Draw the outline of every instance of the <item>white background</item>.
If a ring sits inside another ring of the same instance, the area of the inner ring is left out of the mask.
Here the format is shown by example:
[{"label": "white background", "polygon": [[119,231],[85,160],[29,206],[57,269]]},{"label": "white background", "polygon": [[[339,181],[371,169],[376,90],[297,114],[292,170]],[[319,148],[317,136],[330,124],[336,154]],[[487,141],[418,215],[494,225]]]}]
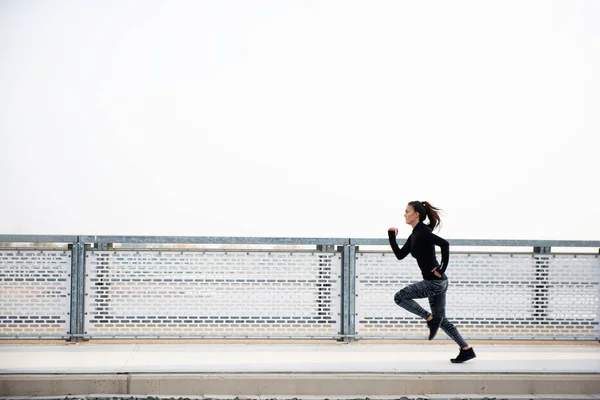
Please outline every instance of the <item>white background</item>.
[{"label": "white background", "polygon": [[444,209],[442,236],[457,239],[600,239],[600,215],[598,187],[600,124],[600,1],[452,1],[405,2],[393,1],[4,1],[0,1],[0,234],[131,234],[225,236],[344,237],[385,237],[388,226],[399,226],[401,238],[411,233],[401,218],[407,201],[427,200]]}]

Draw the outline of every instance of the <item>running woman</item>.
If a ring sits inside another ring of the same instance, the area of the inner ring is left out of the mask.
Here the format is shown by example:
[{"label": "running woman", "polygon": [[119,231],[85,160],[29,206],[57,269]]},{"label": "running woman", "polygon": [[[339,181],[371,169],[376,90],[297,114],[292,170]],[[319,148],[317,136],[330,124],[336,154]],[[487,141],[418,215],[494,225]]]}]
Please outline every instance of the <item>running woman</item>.
[{"label": "running woman", "polygon": [[[429,340],[433,339],[440,328],[460,346],[459,356],[450,360],[454,363],[461,363],[476,357],[473,348],[467,344],[456,328],[445,316],[446,296],[448,285],[448,280],[445,274],[449,259],[449,242],[434,234],[432,230],[440,225],[439,209],[426,202],[414,201],[407,204],[404,216],[406,224],[411,225],[413,230],[403,247],[399,248],[396,239],[398,232],[396,227],[389,228],[388,233],[389,241],[394,253],[399,260],[404,259],[409,253],[416,259],[424,280],[410,285],[396,293],[394,299],[396,304],[410,312],[425,319],[429,328]],[[428,298],[431,309],[431,314],[413,300],[418,298]],[[436,245],[441,248],[441,265],[437,260],[435,250]],[[429,221],[428,225],[423,222],[427,217]]]}]

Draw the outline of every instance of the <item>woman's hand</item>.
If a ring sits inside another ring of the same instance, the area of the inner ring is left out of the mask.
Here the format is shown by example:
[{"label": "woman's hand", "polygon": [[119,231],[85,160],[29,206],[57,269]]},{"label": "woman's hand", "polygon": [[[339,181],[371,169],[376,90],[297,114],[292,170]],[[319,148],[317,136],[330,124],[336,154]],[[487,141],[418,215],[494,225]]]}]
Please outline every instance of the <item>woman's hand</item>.
[{"label": "woman's hand", "polygon": [[390,227],[388,230],[388,232],[393,232],[396,237],[398,233],[398,229],[395,227]]},{"label": "woman's hand", "polygon": [[438,269],[434,270],[434,275],[439,278],[442,278],[442,276],[438,270],[436,270]]}]

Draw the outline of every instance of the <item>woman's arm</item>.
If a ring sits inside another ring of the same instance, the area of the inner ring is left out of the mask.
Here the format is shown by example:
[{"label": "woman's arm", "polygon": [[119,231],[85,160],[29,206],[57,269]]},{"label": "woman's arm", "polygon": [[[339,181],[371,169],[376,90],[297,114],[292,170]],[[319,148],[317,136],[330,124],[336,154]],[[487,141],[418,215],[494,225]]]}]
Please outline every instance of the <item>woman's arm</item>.
[{"label": "woman's arm", "polygon": [[388,236],[391,247],[398,260],[401,260],[407,256],[410,252],[410,245],[411,235],[406,241],[402,248],[400,249],[397,243],[396,239],[396,235],[397,231],[389,229],[388,232]]},{"label": "woman's arm", "polygon": [[448,266],[449,258],[449,242],[442,238],[436,235],[431,232],[430,235],[430,241],[435,245],[439,246],[441,249],[442,258],[441,256],[441,264],[440,269],[443,274]]}]

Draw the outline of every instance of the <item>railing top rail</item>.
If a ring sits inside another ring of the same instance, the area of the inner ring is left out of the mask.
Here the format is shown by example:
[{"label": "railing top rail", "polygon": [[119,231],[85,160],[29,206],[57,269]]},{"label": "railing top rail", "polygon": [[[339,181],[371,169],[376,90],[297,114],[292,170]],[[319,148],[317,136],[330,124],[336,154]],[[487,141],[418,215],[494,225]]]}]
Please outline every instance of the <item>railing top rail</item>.
[{"label": "railing top rail", "polygon": [[72,243],[77,242],[78,235],[42,235],[20,234],[0,234],[0,242],[23,243]]},{"label": "railing top rail", "polygon": [[[196,236],[125,236],[121,235],[115,236],[102,235],[98,236],[86,235],[81,236],[73,235],[40,235],[18,234],[0,234],[0,243],[73,243],[78,241],[86,243],[121,243],[144,244],[219,244],[274,245],[355,245],[388,246],[388,239],[382,238],[320,238],[282,237],[240,237]],[[451,246],[498,247],[567,247],[600,248],[600,241],[588,240],[523,240],[501,239],[448,239]],[[399,244],[405,243],[405,239],[398,239]]]},{"label": "railing top rail", "polygon": [[[600,248],[600,241],[565,240],[514,240],[508,239],[504,240],[484,239],[447,239],[451,246],[486,246],[493,247],[497,246],[508,247],[593,247]],[[388,239],[362,238],[353,238],[349,240],[351,245],[371,245],[375,246],[379,245],[384,246],[389,245]],[[398,239],[398,244],[403,244],[406,239]]]},{"label": "railing top rail", "polygon": [[273,237],[211,237],[189,236],[81,236],[79,241],[87,243],[121,243],[144,244],[236,244],[259,245],[345,245],[349,244],[349,238],[295,238]]}]

